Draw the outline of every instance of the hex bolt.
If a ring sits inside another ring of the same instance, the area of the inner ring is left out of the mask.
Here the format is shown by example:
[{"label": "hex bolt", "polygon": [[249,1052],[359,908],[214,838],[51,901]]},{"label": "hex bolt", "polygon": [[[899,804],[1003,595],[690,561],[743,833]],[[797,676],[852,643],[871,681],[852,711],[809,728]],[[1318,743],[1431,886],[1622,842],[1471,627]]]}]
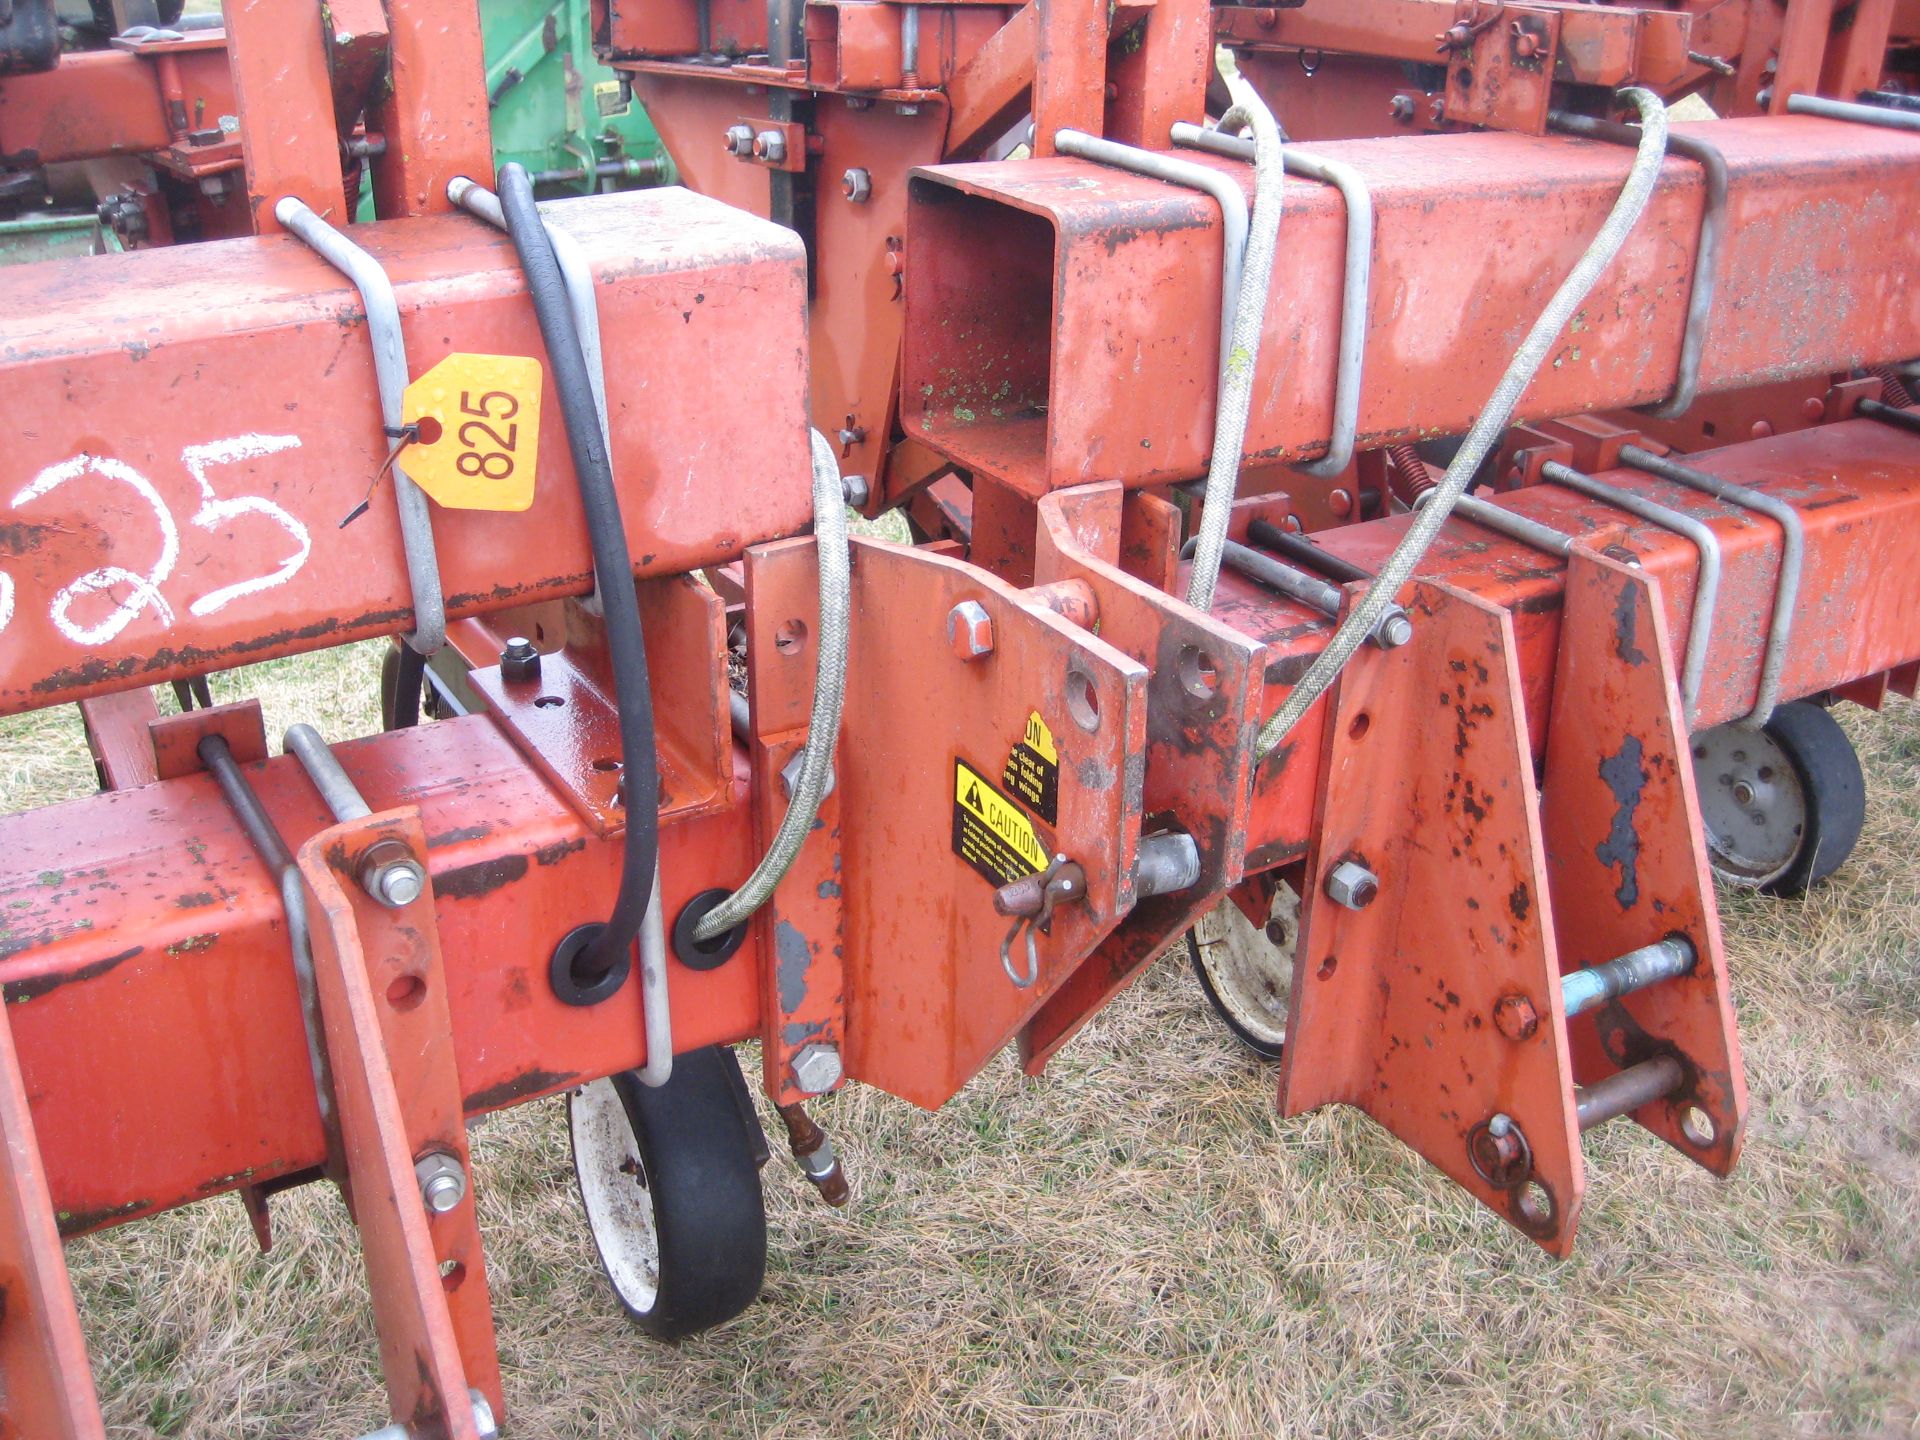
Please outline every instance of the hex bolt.
[{"label": "hex bolt", "polygon": [[1531,1038],[1538,1029],[1538,1014],[1530,998],[1524,995],[1512,994],[1500,997],[1494,1008],[1494,1019],[1497,1029],[1509,1040],[1519,1042]]},{"label": "hex bolt", "polygon": [[821,1094],[831,1090],[841,1081],[844,1072],[840,1054],[836,1046],[815,1041],[805,1046],[794,1056],[791,1069],[797,1087],[808,1094]]},{"label": "hex bolt", "polygon": [[541,655],[532,642],[523,637],[510,637],[501,651],[500,660],[502,682],[513,684],[538,682],[541,672]]},{"label": "hex bolt", "polygon": [[1398,648],[1410,642],[1413,637],[1413,628],[1408,615],[1397,607],[1383,616],[1375,632],[1380,648],[1391,649]]},{"label": "hex bolt", "polygon": [[740,158],[750,158],[754,152],[755,133],[752,127],[742,122],[729,127],[724,133],[724,147],[728,153]]},{"label": "hex bolt", "polygon": [[991,617],[977,601],[968,600],[957,603],[949,612],[947,629],[949,642],[956,656],[964,661],[972,661],[991,652],[994,644]]},{"label": "hex bolt", "polygon": [[467,1180],[465,1168],[456,1157],[445,1152],[436,1151],[421,1157],[416,1163],[415,1170],[423,1202],[431,1214],[442,1215],[454,1210],[464,1199],[467,1192]]},{"label": "hex bolt", "polygon": [[1356,861],[1346,860],[1336,865],[1327,877],[1326,892],[1329,898],[1345,908],[1356,911],[1366,908],[1377,898],[1379,886],[1377,877],[1365,866]]},{"label": "hex bolt", "polygon": [[842,182],[843,192],[848,201],[855,204],[865,203],[870,197],[872,192],[871,175],[867,169],[860,167],[851,167],[844,172]]},{"label": "hex bolt", "polygon": [[363,890],[378,903],[393,909],[403,908],[419,899],[427,891],[428,879],[425,868],[402,841],[390,838],[377,841],[361,856],[357,869],[357,878]]},{"label": "hex bolt", "polygon": [[774,164],[779,164],[785,161],[787,154],[787,144],[785,134],[778,130],[767,130],[759,133],[752,141],[752,153],[755,157]]}]

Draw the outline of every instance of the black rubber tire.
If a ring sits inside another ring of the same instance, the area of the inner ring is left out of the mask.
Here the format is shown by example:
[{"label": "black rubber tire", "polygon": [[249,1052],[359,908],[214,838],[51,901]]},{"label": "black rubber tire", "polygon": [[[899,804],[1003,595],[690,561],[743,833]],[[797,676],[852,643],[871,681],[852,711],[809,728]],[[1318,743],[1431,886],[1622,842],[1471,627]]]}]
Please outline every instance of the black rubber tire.
[{"label": "black rubber tire", "polygon": [[[611,1086],[625,1115],[632,1147],[624,1162],[610,1167],[582,1128],[590,1108],[605,1099],[605,1092],[576,1091],[569,1099],[569,1121],[577,1178],[601,1263],[617,1298],[637,1327],[657,1338],[674,1341],[710,1329],[740,1314],[759,1296],[766,1258],[766,1222],[758,1168],[766,1146],[750,1107],[741,1107],[745,1089],[733,1051],[717,1045],[676,1056],[671,1078],[663,1087],[649,1088],[631,1071],[594,1084]],[[596,1208],[592,1179],[581,1167],[597,1155],[596,1175],[618,1182],[631,1181],[648,1194],[657,1249],[657,1281],[650,1295],[622,1282],[618,1245],[622,1236],[607,1232],[612,1219],[604,1197]]]},{"label": "black rubber tire", "polygon": [[1778,706],[1764,728],[1783,750],[1797,772],[1809,802],[1801,848],[1786,872],[1760,888],[1764,894],[1794,897],[1832,875],[1848,859],[1861,834],[1865,817],[1865,792],[1863,772],[1851,741],[1826,708],[1804,700]]},{"label": "black rubber tire", "polygon": [[1185,940],[1189,962],[1203,992],[1217,1017],[1242,1045],[1264,1060],[1277,1061],[1284,1057],[1284,1042],[1276,1043],[1253,1032],[1237,1019],[1218,993],[1206,966],[1202,961],[1199,942],[1195,930],[1186,931]]}]

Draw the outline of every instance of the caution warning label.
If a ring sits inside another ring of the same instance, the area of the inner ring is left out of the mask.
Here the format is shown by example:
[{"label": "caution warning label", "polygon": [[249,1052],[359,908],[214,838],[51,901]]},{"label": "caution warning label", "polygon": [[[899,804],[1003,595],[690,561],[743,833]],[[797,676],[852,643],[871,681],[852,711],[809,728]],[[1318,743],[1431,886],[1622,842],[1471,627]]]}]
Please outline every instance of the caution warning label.
[{"label": "caution warning label", "polygon": [[1059,754],[1051,730],[1036,710],[1029,715],[1023,737],[1011,750],[1002,777],[1003,783],[1012,795],[1050,824],[1058,823]]},{"label": "caution warning label", "polygon": [[982,775],[956,757],[952,836],[952,851],[996,887],[1044,870],[1048,851],[1028,817]]}]

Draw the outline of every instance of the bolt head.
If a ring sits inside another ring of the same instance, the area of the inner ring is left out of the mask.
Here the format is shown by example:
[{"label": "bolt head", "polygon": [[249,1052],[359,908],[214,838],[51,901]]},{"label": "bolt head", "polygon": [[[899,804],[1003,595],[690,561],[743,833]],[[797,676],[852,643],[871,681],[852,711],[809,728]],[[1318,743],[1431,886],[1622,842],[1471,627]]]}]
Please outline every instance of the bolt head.
[{"label": "bolt head", "polygon": [[838,1049],[833,1045],[815,1042],[804,1046],[795,1056],[792,1062],[792,1072],[797,1087],[808,1094],[821,1094],[833,1089],[843,1078],[843,1066]]},{"label": "bolt head", "polygon": [[870,171],[861,167],[850,167],[843,174],[843,193],[849,201],[856,204],[863,203],[870,198],[872,189]]},{"label": "bolt head", "polygon": [[1326,883],[1326,893],[1331,900],[1345,908],[1357,911],[1366,908],[1377,898],[1379,886],[1377,877],[1365,866],[1354,860],[1343,860],[1329,873]]},{"label": "bolt head", "polygon": [[1538,1029],[1538,1014],[1530,998],[1524,995],[1506,995],[1495,1004],[1494,1015],[1496,1027],[1509,1040],[1517,1042],[1531,1038]]},{"label": "bolt head", "polygon": [[964,661],[972,661],[991,652],[994,644],[992,622],[984,607],[975,601],[967,600],[954,605],[948,616],[948,638],[955,655]]},{"label": "bolt head", "polygon": [[457,1158],[444,1152],[435,1151],[416,1160],[415,1170],[423,1203],[430,1212],[437,1215],[449,1213],[464,1200],[467,1192],[467,1175],[464,1167]]},{"label": "bolt head", "polygon": [[419,899],[426,889],[426,877],[423,869],[417,861],[409,859],[382,866],[376,881],[377,898],[393,908],[401,908]]},{"label": "bolt head", "polygon": [[1513,1131],[1513,1123],[1510,1117],[1503,1113],[1497,1113],[1489,1119],[1487,1127],[1488,1133],[1497,1139],[1505,1138]]}]

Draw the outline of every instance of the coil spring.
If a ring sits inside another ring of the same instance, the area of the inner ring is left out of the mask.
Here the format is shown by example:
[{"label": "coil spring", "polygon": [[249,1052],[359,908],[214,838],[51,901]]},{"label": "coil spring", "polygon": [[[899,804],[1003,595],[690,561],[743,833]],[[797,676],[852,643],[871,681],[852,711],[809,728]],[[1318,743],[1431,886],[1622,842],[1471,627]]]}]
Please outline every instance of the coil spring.
[{"label": "coil spring", "polygon": [[1413,506],[1420,496],[1433,489],[1438,483],[1430,469],[1417,453],[1412,444],[1403,442],[1388,447],[1387,452],[1392,468],[1390,484],[1395,496],[1409,507]]}]

